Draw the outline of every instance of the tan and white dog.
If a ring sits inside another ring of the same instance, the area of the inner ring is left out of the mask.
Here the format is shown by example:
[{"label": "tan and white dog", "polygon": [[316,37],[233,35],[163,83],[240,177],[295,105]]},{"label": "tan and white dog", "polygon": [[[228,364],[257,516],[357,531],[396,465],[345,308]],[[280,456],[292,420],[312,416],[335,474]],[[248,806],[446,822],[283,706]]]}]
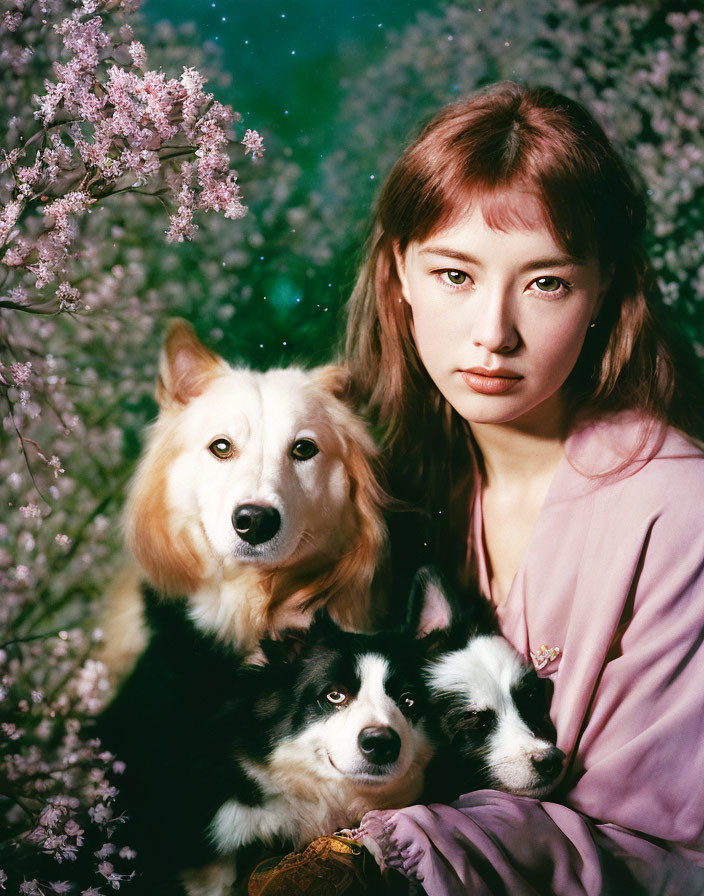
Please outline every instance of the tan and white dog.
[{"label": "tan and white dog", "polygon": [[124,517],[126,541],[138,568],[115,587],[104,618],[105,643],[102,658],[115,677],[125,671],[146,644],[138,582],[145,581],[163,596],[186,598],[196,626],[247,652],[254,652],[261,638],[291,626],[306,626],[314,611],[324,605],[341,628],[368,631],[372,626],[372,581],[386,540],[382,512],[383,495],[373,473],[374,445],[363,423],[343,400],[346,379],[343,369],[331,366],[308,371],[295,367],[259,372],[231,366],[199,342],[191,325],[176,318],[167,327],[156,391],[159,411],[129,490]]}]

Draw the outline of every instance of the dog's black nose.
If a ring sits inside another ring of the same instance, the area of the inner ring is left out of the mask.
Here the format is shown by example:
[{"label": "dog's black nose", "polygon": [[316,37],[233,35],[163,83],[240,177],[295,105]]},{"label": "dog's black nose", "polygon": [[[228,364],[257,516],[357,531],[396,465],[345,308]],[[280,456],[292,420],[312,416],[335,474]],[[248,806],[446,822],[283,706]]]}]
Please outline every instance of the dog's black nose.
[{"label": "dog's black nose", "polygon": [[401,739],[395,730],[387,726],[367,727],[360,732],[358,739],[359,746],[362,752],[369,761],[377,765],[383,765],[394,761],[398,758],[401,747]]},{"label": "dog's black nose", "polygon": [[278,510],[270,506],[251,504],[242,504],[235,508],[232,519],[235,530],[241,539],[251,545],[261,544],[270,540],[280,529],[281,519]]},{"label": "dog's black nose", "polygon": [[531,755],[531,763],[535,769],[544,780],[551,780],[555,778],[560,774],[565,756],[565,754],[556,747],[553,747],[543,753]]}]

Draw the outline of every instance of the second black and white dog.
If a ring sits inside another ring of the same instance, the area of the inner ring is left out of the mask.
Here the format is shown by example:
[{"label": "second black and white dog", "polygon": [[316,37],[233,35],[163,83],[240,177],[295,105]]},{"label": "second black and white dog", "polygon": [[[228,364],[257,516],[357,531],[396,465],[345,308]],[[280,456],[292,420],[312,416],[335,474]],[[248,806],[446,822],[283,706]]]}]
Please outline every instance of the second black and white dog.
[{"label": "second black and white dog", "polygon": [[544,796],[556,786],[566,756],[555,745],[556,732],[548,714],[553,683],[548,679],[541,679],[500,634],[486,601],[476,595],[461,607],[436,570],[424,568],[417,573],[410,605],[418,604],[421,593],[425,613],[438,621],[445,617],[451,622],[444,646],[426,666],[423,674],[431,696],[432,710],[428,715],[427,726],[437,749],[427,775],[426,798],[435,801],[446,801],[472,790],[491,788],[538,798]]}]

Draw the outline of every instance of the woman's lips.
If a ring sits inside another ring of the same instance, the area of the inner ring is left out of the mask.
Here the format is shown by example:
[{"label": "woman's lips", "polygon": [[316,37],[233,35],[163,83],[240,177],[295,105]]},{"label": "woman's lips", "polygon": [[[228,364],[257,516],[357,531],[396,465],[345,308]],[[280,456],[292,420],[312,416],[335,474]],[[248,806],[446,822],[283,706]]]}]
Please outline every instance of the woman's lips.
[{"label": "woman's lips", "polygon": [[490,370],[478,368],[460,371],[464,380],[471,389],[481,394],[492,395],[503,394],[513,389],[522,378],[522,376],[502,369]]}]

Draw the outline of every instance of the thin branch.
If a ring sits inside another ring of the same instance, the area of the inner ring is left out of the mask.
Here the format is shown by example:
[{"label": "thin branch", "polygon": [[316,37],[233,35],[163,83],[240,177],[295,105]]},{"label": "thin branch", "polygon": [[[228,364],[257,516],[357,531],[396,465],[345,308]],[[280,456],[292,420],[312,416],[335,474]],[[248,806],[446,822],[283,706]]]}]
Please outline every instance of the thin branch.
[{"label": "thin branch", "polygon": [[0,299],[0,308],[6,308],[12,310],[20,311],[24,313],[48,316],[55,315],[59,312],[55,302],[51,311],[48,307],[49,303],[44,303],[45,310],[40,306],[24,305],[5,298]]},{"label": "thin branch", "polygon": [[40,454],[43,454],[36,442],[23,436],[17,425],[13,411],[13,406],[6,392],[4,394],[5,399],[8,405],[9,415],[16,433],[18,437],[20,446],[31,481],[40,497],[49,509],[48,517],[52,512],[52,506],[43,493],[36,481],[26,449],[25,442],[32,444]]},{"label": "thin branch", "polygon": [[12,645],[30,642],[36,640],[47,639],[53,637],[58,637],[63,629],[58,629],[60,630],[32,635],[20,638],[16,638],[0,643],[0,649],[4,649]]}]

